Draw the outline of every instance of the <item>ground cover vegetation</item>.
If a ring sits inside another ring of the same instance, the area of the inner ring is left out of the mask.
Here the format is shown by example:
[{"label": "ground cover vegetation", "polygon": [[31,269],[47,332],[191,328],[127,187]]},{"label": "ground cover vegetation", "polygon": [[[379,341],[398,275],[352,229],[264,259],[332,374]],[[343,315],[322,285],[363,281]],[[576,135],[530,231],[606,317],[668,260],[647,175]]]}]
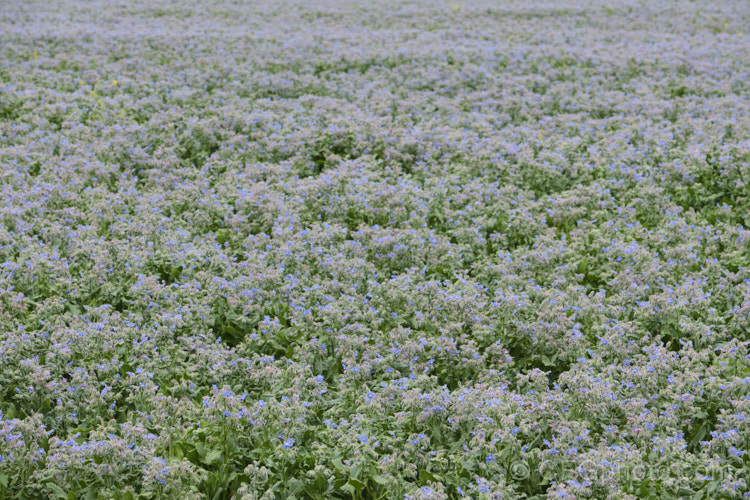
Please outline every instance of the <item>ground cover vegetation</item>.
[{"label": "ground cover vegetation", "polygon": [[9,499],[506,498],[747,498],[750,423],[750,5],[745,1],[572,2],[420,1],[229,1],[0,1],[0,472],[0,499]]}]

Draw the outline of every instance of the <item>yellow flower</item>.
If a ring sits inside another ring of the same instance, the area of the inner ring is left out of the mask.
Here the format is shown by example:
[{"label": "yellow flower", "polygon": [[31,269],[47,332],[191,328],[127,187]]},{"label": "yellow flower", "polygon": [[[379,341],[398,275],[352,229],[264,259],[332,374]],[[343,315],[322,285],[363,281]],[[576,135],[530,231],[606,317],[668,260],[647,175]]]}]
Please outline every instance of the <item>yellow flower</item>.
[{"label": "yellow flower", "polygon": [[117,85],[118,83],[119,82],[115,79],[113,79],[112,82],[113,85]]}]

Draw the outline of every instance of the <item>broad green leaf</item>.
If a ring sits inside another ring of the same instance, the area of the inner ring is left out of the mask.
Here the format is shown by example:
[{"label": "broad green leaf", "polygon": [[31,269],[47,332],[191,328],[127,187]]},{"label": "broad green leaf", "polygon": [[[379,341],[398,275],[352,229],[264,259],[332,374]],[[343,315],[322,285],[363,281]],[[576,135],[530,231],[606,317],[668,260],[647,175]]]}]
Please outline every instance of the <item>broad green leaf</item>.
[{"label": "broad green leaf", "polygon": [[352,485],[350,486],[354,487],[357,492],[358,493],[366,487],[366,484],[359,480],[354,478],[350,478],[347,484]]},{"label": "broad green leaf", "polygon": [[52,483],[49,483],[45,486],[55,494],[56,498],[65,499],[63,500],[68,500],[69,496],[68,492],[67,492],[62,488],[56,484]]},{"label": "broad green leaf", "polygon": [[213,465],[218,463],[222,461],[222,451],[217,449],[212,449],[205,455],[204,461],[206,464]]},{"label": "broad green leaf", "polygon": [[343,464],[343,463],[340,458],[336,458],[331,461],[335,468],[344,473],[347,474],[350,472],[350,468]]},{"label": "broad green leaf", "polygon": [[300,480],[295,478],[292,478],[287,481],[287,488],[291,491],[296,494],[300,493],[304,488],[305,484],[301,481]]},{"label": "broad green leaf", "polygon": [[340,487],[341,490],[349,493],[354,496],[357,492],[356,488],[352,485],[347,482],[347,483]]},{"label": "broad green leaf", "polygon": [[374,475],[372,478],[375,483],[379,484],[384,486],[388,484],[388,481],[384,476],[380,475]]}]

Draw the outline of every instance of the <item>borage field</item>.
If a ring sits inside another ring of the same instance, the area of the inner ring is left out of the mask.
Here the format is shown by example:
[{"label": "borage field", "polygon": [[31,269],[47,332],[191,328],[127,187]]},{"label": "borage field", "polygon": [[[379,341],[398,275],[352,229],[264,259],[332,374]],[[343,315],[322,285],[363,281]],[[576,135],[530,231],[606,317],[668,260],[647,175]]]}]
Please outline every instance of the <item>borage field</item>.
[{"label": "borage field", "polygon": [[0,11],[0,499],[477,499],[730,499],[750,497],[750,5],[745,0],[624,2],[391,1],[3,1]]}]

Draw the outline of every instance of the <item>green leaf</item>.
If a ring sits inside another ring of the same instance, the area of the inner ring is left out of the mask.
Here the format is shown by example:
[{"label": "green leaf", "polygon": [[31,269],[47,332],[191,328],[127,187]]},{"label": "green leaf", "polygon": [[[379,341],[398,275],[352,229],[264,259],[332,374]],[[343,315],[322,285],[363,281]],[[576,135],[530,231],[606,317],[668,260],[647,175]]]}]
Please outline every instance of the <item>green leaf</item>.
[{"label": "green leaf", "polygon": [[467,460],[462,460],[461,462],[461,466],[466,470],[471,472],[472,471],[476,468],[476,464],[474,462]]},{"label": "green leaf", "polygon": [[683,498],[689,496],[694,495],[696,492],[691,489],[682,487],[678,489],[677,494],[680,498]]},{"label": "green leaf", "polygon": [[355,488],[356,492],[358,493],[366,487],[366,484],[358,480],[359,479],[350,478],[347,484],[348,484]]},{"label": "green leaf", "polygon": [[335,468],[341,472],[347,474],[349,474],[350,470],[350,468],[343,464],[343,463],[339,458],[335,458],[331,461]]},{"label": "green leaf", "polygon": [[[68,500],[69,496],[69,494],[59,486],[53,483],[49,483],[45,486],[54,493],[56,498],[60,498],[66,500]],[[73,498],[75,499],[75,495]]]},{"label": "green leaf", "polygon": [[[195,450],[197,451],[198,455],[202,457],[206,455],[206,450],[204,444],[200,442],[196,442],[195,445]],[[203,425],[203,422],[201,422],[201,425]]]},{"label": "green leaf", "polygon": [[292,478],[287,481],[287,486],[289,490],[296,494],[300,493],[304,488],[305,484],[301,481],[300,480],[295,478]]},{"label": "green leaf", "polygon": [[222,451],[217,449],[211,449],[206,455],[204,459],[204,463],[211,465],[217,464],[222,461]]},{"label": "green leaf", "polygon": [[711,481],[705,491],[710,496],[717,492],[719,488],[721,483],[717,481]]},{"label": "green leaf", "polygon": [[388,484],[388,480],[386,478],[381,475],[374,475],[372,478],[374,482],[380,485],[386,486]]},{"label": "green leaf", "polygon": [[647,496],[648,492],[649,492],[650,488],[649,488],[651,480],[648,478],[646,478],[641,482],[640,487],[640,496],[643,497]]},{"label": "green leaf", "polygon": [[420,486],[424,486],[431,482],[436,483],[442,482],[442,478],[439,476],[431,473],[424,470],[419,471],[419,482]]},{"label": "green leaf", "polygon": [[688,446],[692,447],[697,443],[704,438],[707,433],[707,424],[705,421],[693,434],[689,439]]},{"label": "green leaf", "polygon": [[347,482],[347,483],[343,485],[340,489],[343,491],[347,492],[353,496],[357,492],[355,488]]},{"label": "green leaf", "polygon": [[584,257],[578,262],[577,267],[577,274],[581,274],[585,275],[588,274],[589,266],[589,261],[587,257]]},{"label": "green leaf", "polygon": [[222,229],[216,233],[217,238],[217,242],[222,245],[227,241],[229,240],[229,233],[226,229]]}]

